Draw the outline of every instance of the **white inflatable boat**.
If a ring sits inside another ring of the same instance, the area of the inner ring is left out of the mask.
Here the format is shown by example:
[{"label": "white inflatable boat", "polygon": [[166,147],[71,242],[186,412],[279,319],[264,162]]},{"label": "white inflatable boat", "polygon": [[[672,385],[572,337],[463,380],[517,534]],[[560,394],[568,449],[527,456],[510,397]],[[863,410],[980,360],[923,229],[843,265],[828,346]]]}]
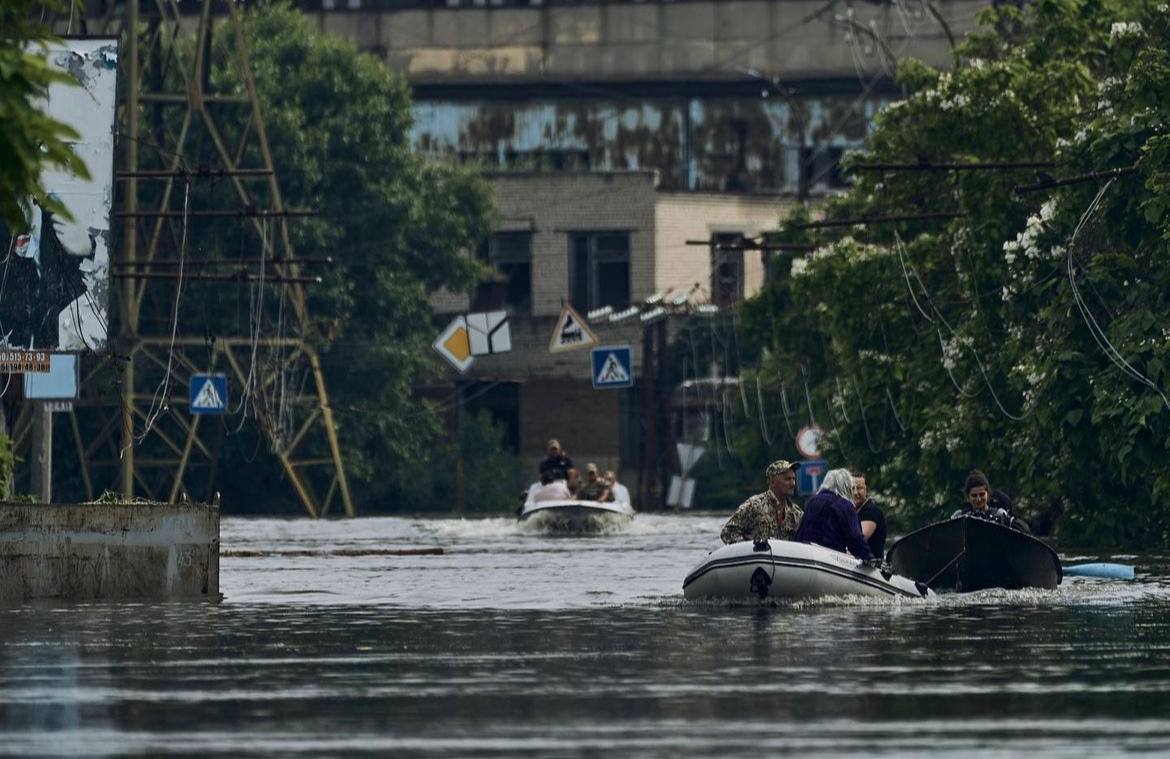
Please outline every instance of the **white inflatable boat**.
[{"label": "white inflatable boat", "polygon": [[683,591],[687,599],[716,598],[743,598],[806,599],[826,596],[859,595],[923,597],[934,594],[924,584],[871,567],[847,554],[812,544],[775,540],[754,544],[749,541],[724,546],[710,553],[684,580]]},{"label": "white inflatable boat", "polygon": [[633,507],[627,502],[603,502],[588,500],[562,500],[536,501],[530,498],[525,503],[519,517],[520,522],[533,525],[546,531],[576,534],[605,532],[627,526],[635,514]]}]

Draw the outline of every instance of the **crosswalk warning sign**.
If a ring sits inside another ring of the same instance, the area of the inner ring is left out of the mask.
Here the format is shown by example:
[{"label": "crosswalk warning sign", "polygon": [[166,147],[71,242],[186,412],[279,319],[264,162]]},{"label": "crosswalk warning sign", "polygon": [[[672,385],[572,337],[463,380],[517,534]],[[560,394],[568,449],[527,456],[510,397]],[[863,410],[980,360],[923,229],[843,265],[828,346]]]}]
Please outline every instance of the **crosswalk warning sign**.
[{"label": "crosswalk warning sign", "polygon": [[221,415],[226,413],[227,407],[227,379],[225,374],[218,373],[214,374],[193,374],[189,386],[190,393],[189,406],[191,414]]},{"label": "crosswalk warning sign", "polygon": [[571,306],[565,305],[558,320],[549,345],[549,351],[554,353],[570,351],[594,346],[598,344],[598,340],[585,321]]},{"label": "crosswalk warning sign", "polygon": [[591,352],[591,357],[593,388],[598,389],[624,388],[633,386],[633,375],[631,357],[631,348],[627,346],[608,346],[595,348]]},{"label": "crosswalk warning sign", "polygon": [[433,347],[460,373],[464,372],[476,361],[472,352],[470,337],[467,322],[464,316],[460,315],[454,318],[434,342]]}]

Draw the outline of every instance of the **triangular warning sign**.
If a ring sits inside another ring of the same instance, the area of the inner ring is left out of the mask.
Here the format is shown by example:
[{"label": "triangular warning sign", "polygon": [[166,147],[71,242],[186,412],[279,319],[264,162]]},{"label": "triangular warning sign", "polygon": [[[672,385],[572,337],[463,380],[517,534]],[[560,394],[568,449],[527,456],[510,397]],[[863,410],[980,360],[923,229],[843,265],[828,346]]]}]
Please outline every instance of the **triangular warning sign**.
[{"label": "triangular warning sign", "polygon": [[191,405],[194,409],[217,410],[224,408],[224,403],[216,389],[214,381],[210,378],[207,378]]},{"label": "triangular warning sign", "polygon": [[604,385],[630,382],[630,375],[615,353],[609,353],[603,362],[602,367],[595,379],[595,384],[600,385]]},{"label": "triangular warning sign", "polygon": [[549,351],[555,353],[575,350],[594,346],[598,344],[598,340],[585,321],[571,306],[565,305],[555,327],[549,346]]}]

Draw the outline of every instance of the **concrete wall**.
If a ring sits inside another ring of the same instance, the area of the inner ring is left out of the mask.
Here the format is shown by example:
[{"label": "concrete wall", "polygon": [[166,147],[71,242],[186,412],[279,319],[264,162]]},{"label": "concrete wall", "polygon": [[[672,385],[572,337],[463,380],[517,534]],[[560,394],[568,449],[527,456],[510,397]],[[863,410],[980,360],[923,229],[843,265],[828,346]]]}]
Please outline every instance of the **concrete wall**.
[{"label": "concrete wall", "polygon": [[186,599],[219,600],[219,510],[215,506],[183,504],[82,504],[76,505],[0,503],[0,605],[13,605],[39,599],[57,599],[67,601],[125,601]]},{"label": "concrete wall", "polygon": [[[530,82],[565,80],[612,81],[741,78],[740,69],[749,68],[791,79],[849,77],[881,73],[886,65],[881,47],[856,28],[871,29],[894,55],[914,57],[944,67],[951,63],[950,47],[941,24],[916,3],[841,2],[826,9],[824,0],[708,0],[704,2],[540,2],[528,7],[491,8],[470,0],[428,7],[393,6],[378,0],[322,0],[300,4],[315,15],[322,29],[352,39],[363,48],[377,51],[415,83]],[[987,0],[933,0],[954,35],[961,38],[972,28],[976,12],[991,5]]]}]

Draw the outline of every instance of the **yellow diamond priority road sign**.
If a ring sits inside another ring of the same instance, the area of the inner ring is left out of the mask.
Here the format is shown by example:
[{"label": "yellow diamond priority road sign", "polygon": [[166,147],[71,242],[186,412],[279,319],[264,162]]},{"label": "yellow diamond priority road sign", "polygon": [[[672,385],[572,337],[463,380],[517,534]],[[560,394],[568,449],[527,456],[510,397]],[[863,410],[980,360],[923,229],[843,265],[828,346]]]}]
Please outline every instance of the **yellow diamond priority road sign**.
[{"label": "yellow diamond priority road sign", "polygon": [[432,345],[455,369],[462,373],[471,367],[475,360],[472,354],[467,322],[463,316],[456,316],[448,325]]}]

